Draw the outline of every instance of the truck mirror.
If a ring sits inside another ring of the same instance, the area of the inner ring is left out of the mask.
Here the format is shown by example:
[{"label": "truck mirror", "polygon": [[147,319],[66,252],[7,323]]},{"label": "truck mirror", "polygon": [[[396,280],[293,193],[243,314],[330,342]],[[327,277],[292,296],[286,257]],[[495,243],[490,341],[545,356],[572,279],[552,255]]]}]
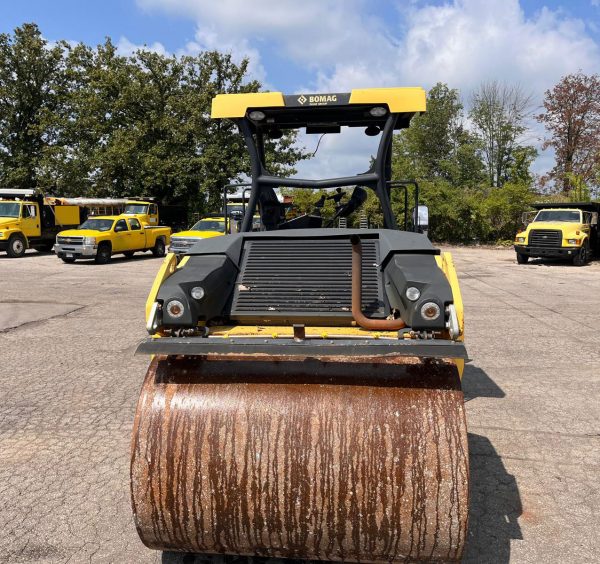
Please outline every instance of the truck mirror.
[{"label": "truck mirror", "polygon": [[428,206],[424,205],[418,205],[418,224],[423,230],[427,230],[429,225],[429,213]]},{"label": "truck mirror", "polygon": [[428,206],[419,203],[418,208],[412,208],[412,216],[414,225],[418,227],[420,232],[427,231],[429,226],[429,213]]},{"label": "truck mirror", "polygon": [[592,211],[590,224],[593,225],[598,225],[598,212],[593,212]]}]

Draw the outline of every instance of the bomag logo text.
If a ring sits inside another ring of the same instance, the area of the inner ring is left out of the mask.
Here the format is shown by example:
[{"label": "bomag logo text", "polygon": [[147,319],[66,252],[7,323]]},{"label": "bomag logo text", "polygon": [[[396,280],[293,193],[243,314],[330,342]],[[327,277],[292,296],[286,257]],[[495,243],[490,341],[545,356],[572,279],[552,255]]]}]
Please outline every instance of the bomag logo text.
[{"label": "bomag logo text", "polygon": [[325,104],[333,102],[337,102],[337,95],[312,95],[308,97],[309,104]]}]

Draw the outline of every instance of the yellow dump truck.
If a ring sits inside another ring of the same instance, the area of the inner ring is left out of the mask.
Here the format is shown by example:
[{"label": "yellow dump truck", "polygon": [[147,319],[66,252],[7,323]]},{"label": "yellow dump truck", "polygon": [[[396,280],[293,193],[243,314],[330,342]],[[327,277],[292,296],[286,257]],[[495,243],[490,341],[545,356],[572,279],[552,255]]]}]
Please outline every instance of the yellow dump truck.
[{"label": "yellow dump truck", "polygon": [[28,248],[35,249],[42,252],[48,252],[52,250],[57,233],[66,228],[78,226],[83,220],[86,210],[80,205],[66,205],[58,198],[45,197],[42,193],[32,189],[0,189],[0,251],[5,251],[11,257],[15,258],[22,257]]},{"label": "yellow dump truck", "polygon": [[558,203],[554,204],[542,203],[532,205],[537,211],[524,214],[525,229],[516,235],[514,245],[518,264],[526,264],[530,257],[555,258],[571,259],[575,266],[583,266],[591,260],[592,256],[600,251],[600,239],[598,231],[598,217],[600,210],[600,203],[585,202],[583,203]]},{"label": "yellow dump truck", "polygon": [[151,251],[155,256],[160,257],[164,256],[171,237],[171,228],[166,226],[159,226],[158,205],[153,201],[127,201],[122,214],[93,217],[89,218],[77,228],[64,231],[58,233],[54,249],[57,256],[66,263],[72,263],[81,258],[94,258],[96,263],[103,264],[110,262],[112,255],[121,253],[130,258],[136,252]]}]

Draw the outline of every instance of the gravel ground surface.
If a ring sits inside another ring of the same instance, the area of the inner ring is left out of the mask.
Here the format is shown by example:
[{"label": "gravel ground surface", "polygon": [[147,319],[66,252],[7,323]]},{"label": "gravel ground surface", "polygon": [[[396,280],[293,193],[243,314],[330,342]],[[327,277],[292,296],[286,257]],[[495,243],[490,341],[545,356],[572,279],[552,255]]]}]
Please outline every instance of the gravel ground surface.
[{"label": "gravel ground surface", "polygon": [[[138,341],[144,337],[143,304],[160,261],[144,255],[128,260],[117,256],[109,266],[84,262],[66,266],[54,256],[30,252],[21,260],[0,256],[0,357],[0,562],[192,562],[201,560],[148,551],[139,541],[131,519],[128,484],[129,440],[137,397],[148,359],[132,356]],[[467,366],[464,382],[469,430],[472,490],[469,540],[465,562],[600,562],[600,494],[598,486],[600,463],[600,261],[579,269],[563,263],[535,261],[519,267],[510,249],[454,248],[466,308],[467,344],[473,362]]]}]

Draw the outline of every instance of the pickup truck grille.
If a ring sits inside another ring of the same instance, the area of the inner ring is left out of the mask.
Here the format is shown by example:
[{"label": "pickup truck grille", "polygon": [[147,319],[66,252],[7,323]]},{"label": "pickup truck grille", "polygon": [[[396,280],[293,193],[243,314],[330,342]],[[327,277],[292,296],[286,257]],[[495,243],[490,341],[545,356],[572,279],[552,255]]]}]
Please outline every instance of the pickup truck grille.
[{"label": "pickup truck grille", "polygon": [[[244,244],[244,255],[237,283],[232,306],[232,317],[239,319],[256,317],[282,319],[329,316],[351,318],[351,245],[348,238],[341,240],[326,239],[250,240]],[[379,269],[379,255],[378,240],[364,239],[362,243],[363,248],[362,305],[366,315],[380,319],[385,317],[382,287]]]},{"label": "pickup truck grille", "polygon": [[546,230],[536,229],[530,231],[528,245],[536,247],[562,247],[562,232],[558,230]]},{"label": "pickup truck grille", "polygon": [[57,243],[62,245],[66,244],[71,245],[82,245],[83,243],[83,237],[76,236],[70,237],[64,237],[58,236],[57,239]]},{"label": "pickup truck grille", "polygon": [[196,243],[200,240],[200,238],[190,239],[175,237],[171,237],[171,248],[179,250],[186,250]]}]

